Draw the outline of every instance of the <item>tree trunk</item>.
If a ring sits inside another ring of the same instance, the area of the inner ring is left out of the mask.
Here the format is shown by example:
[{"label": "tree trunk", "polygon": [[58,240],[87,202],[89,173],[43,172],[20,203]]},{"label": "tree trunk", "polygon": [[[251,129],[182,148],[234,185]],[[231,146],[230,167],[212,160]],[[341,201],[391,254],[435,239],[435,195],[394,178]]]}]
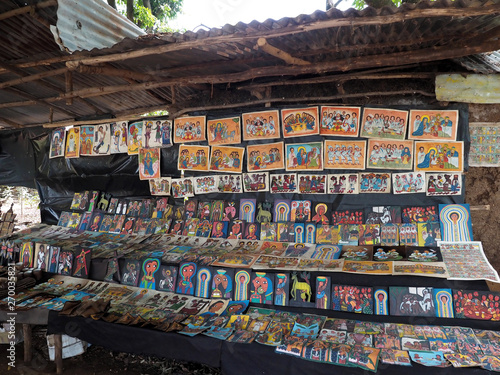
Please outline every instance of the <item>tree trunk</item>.
[{"label": "tree trunk", "polygon": [[134,0],[127,0],[127,18],[131,21],[133,22],[134,18]]},{"label": "tree trunk", "polygon": [[151,11],[152,10],[151,5],[151,1],[149,0],[143,0],[143,6],[147,8]]},{"label": "tree trunk", "polygon": [[107,0],[108,4],[109,5],[115,9],[116,9],[116,0]]}]

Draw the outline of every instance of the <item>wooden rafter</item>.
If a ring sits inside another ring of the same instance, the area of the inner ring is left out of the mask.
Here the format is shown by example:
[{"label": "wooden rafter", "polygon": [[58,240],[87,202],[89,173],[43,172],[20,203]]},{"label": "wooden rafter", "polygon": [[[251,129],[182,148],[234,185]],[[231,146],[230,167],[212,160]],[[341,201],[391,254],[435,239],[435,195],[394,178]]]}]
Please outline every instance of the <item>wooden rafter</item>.
[{"label": "wooden rafter", "polygon": [[27,6],[12,10],[5,12],[0,14],[0,21],[13,17],[19,16],[19,15],[33,12],[37,10],[38,9],[40,9],[57,5],[57,1],[55,0],[50,0],[42,2],[41,2],[34,5]]},{"label": "wooden rafter", "polygon": [[294,57],[290,54],[268,43],[267,38],[259,38],[257,41],[257,47],[267,53],[284,61],[288,64],[295,65],[309,65],[311,62]]},{"label": "wooden rafter", "polygon": [[48,70],[40,73],[25,75],[20,78],[0,83],[0,89],[11,86],[14,86],[34,81],[37,81],[44,78],[65,74],[68,70],[68,67],[63,68]]}]

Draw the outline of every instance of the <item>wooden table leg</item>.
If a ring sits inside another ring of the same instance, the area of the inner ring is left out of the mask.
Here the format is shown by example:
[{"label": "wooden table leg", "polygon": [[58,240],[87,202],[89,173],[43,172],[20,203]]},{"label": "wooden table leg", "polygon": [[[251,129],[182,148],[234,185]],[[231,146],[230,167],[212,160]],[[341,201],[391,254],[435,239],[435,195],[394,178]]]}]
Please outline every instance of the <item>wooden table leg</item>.
[{"label": "wooden table leg", "polygon": [[63,370],[62,351],[62,335],[60,334],[55,334],[54,337],[55,360],[56,368],[56,373],[59,375],[63,374]]},{"label": "wooden table leg", "polygon": [[30,324],[22,324],[23,329],[24,343],[24,362],[29,364],[32,360],[32,328]]}]

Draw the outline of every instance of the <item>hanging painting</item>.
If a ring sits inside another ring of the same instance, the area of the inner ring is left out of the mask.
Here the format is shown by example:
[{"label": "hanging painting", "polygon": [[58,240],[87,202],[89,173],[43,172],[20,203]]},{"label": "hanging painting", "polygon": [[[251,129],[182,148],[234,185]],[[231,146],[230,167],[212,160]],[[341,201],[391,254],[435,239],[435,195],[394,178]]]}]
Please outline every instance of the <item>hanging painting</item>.
[{"label": "hanging painting", "polygon": [[143,122],[143,133],[141,143],[141,147],[146,148],[162,147],[162,129],[161,120],[147,120]]},{"label": "hanging painting", "polygon": [[149,179],[150,193],[154,196],[169,196],[170,194],[171,182],[171,178],[169,177],[161,177],[157,179]]},{"label": "hanging painting", "polygon": [[273,110],[259,112],[245,113],[242,114],[243,140],[270,139],[280,138],[279,121],[279,111],[274,110]]},{"label": "hanging painting", "polygon": [[472,224],[470,214],[470,208],[469,204],[439,204],[439,220],[441,224],[441,234],[443,241],[463,242],[462,241],[468,242],[473,240]]},{"label": "hanging painting", "polygon": [[262,191],[266,192],[269,191],[269,172],[257,172],[255,173],[243,173],[243,184],[244,192],[257,192]]},{"label": "hanging painting", "polygon": [[393,194],[421,193],[425,192],[425,172],[408,172],[406,173],[392,173]]},{"label": "hanging painting", "polygon": [[293,193],[297,192],[297,173],[288,173],[286,174],[272,174],[270,177],[271,181],[270,182],[270,193]]},{"label": "hanging painting", "polygon": [[360,181],[359,185],[359,189],[360,193],[391,193],[391,173],[360,173],[359,176]]},{"label": "hanging painting", "polygon": [[94,126],[94,138],[92,150],[92,156],[96,156],[109,155],[110,153],[110,140],[111,142],[110,129],[109,124],[100,124]]},{"label": "hanging painting", "polygon": [[141,148],[139,152],[138,158],[139,170],[139,176],[141,180],[157,179],[160,178],[160,148]]},{"label": "hanging painting", "polygon": [[244,155],[245,148],[241,147],[219,146],[211,146],[210,166],[210,170],[213,171],[231,173],[242,173],[242,163]]},{"label": "hanging painting", "polygon": [[313,143],[304,143],[286,144],[286,171],[323,171],[323,142],[315,142]]},{"label": "hanging painting", "polygon": [[241,142],[240,117],[233,117],[229,118],[226,118],[210,120],[207,121],[207,133],[208,141],[209,145],[220,145],[229,144],[229,145],[242,143]]},{"label": "hanging painting", "polygon": [[358,174],[328,174],[328,188],[327,192],[330,194],[359,194],[359,178]]},{"label": "hanging painting", "polygon": [[93,142],[94,138],[94,129],[95,127],[91,125],[87,126],[81,126],[80,129],[80,156],[87,156],[92,155]]},{"label": "hanging painting", "polygon": [[174,143],[185,143],[192,142],[205,141],[206,139],[205,133],[206,117],[204,116],[194,116],[190,117],[186,117],[176,118],[174,121]]},{"label": "hanging painting", "polygon": [[390,109],[374,108],[364,108],[360,137],[374,138],[402,140],[405,139],[408,115],[408,111]]},{"label": "hanging painting", "polygon": [[124,121],[119,122],[110,123],[111,141],[111,148],[110,153],[112,154],[127,153],[128,149],[128,122]]},{"label": "hanging painting", "polygon": [[304,222],[310,221],[311,215],[311,201],[307,200],[293,200],[291,203],[291,212],[290,221],[295,222]]},{"label": "hanging painting", "polygon": [[180,170],[205,171],[209,171],[209,160],[210,150],[209,146],[189,145],[179,145],[178,168]]},{"label": "hanging painting", "polygon": [[250,145],[247,146],[247,171],[273,170],[284,169],[284,163],[285,161],[283,147],[283,142],[278,142],[274,143],[269,143]]},{"label": "hanging painting", "polygon": [[367,154],[366,168],[382,169],[413,170],[413,141],[407,141],[371,139],[368,141]]},{"label": "hanging painting", "polygon": [[74,127],[69,129],[68,128],[67,135],[66,144],[65,157],[68,158],[78,158],[80,154],[80,127]]},{"label": "hanging painting", "polygon": [[461,195],[463,182],[462,177],[462,173],[434,173],[428,172],[425,174],[426,178],[426,196],[440,196]]},{"label": "hanging painting", "polygon": [[459,114],[458,110],[410,110],[410,114],[408,138],[418,140],[448,140],[455,141],[457,136],[458,120]]},{"label": "hanging painting", "polygon": [[185,177],[187,178],[174,179],[173,178],[171,182],[172,190],[172,196],[175,198],[192,197],[194,196],[193,179],[194,178],[189,178]]},{"label": "hanging painting", "polygon": [[327,106],[321,106],[321,112],[320,135],[333,136],[356,137],[358,136],[361,107]]},{"label": "hanging painting", "polygon": [[241,180],[241,175],[216,175],[215,177],[217,181],[217,192],[222,193],[243,193],[243,188]]},{"label": "hanging painting", "polygon": [[63,157],[65,152],[65,150],[66,132],[64,128],[59,128],[61,129],[56,129],[52,131],[50,143],[50,147],[49,158]]},{"label": "hanging painting", "polygon": [[303,174],[299,175],[298,174],[299,193],[304,194],[326,194],[326,179],[327,175],[308,175]]},{"label": "hanging painting", "polygon": [[304,108],[284,109],[281,110],[283,134],[283,138],[300,137],[319,134],[318,107],[308,107]]},{"label": "hanging painting", "polygon": [[128,148],[128,155],[137,155],[142,142],[143,122],[139,121],[131,124],[129,124],[128,132],[127,136]]},{"label": "hanging painting", "polygon": [[362,170],[365,169],[366,141],[349,141],[325,140],[324,150],[325,148],[324,163],[324,169],[358,169]]},{"label": "hanging painting", "polygon": [[464,142],[446,142],[416,141],[415,144],[415,170],[441,172],[463,172]]}]

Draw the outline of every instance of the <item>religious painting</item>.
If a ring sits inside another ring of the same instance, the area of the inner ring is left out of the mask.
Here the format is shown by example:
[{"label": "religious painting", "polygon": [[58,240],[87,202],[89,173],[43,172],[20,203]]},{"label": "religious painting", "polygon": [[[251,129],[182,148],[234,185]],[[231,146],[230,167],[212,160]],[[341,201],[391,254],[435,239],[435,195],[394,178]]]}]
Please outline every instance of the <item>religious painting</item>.
[{"label": "religious painting", "polygon": [[499,321],[500,319],[500,308],[498,305],[498,301],[500,301],[500,294],[497,292],[488,291],[458,290],[453,290],[453,299],[455,308],[454,312],[455,318],[464,319],[473,319],[480,320]]},{"label": "religious painting", "polygon": [[269,191],[269,172],[257,172],[255,173],[243,173],[243,184],[244,192],[254,192],[265,191],[263,192]]},{"label": "religious painting", "polygon": [[153,148],[162,146],[162,129],[161,120],[145,120],[143,123],[143,131],[141,143],[141,147],[146,148]]},{"label": "religious painting", "polygon": [[111,143],[111,147],[110,154],[127,153],[128,149],[128,121],[121,121],[119,122],[115,122],[110,124]]},{"label": "religious painting", "polygon": [[270,193],[293,193],[297,192],[297,173],[287,173],[285,174],[272,174],[270,177]]},{"label": "religious painting", "polygon": [[328,224],[329,222],[329,217],[328,206],[326,203],[318,202],[320,203],[315,203],[314,208],[313,217],[312,215],[311,221],[317,224],[319,223],[324,224]]},{"label": "religious painting", "polygon": [[388,291],[386,287],[375,287],[374,290],[374,311],[375,315],[389,315],[389,295]]},{"label": "religious painting", "polygon": [[174,121],[174,143],[186,143],[191,142],[206,141],[205,131],[206,121],[206,116],[185,116],[187,117],[176,118]]},{"label": "religious painting", "polygon": [[48,269],[49,255],[50,249],[49,245],[44,244],[40,243],[36,243],[35,246],[34,260],[33,261],[34,268],[36,268],[44,271]]},{"label": "religious painting", "polygon": [[27,267],[31,268],[33,267],[34,253],[33,243],[31,242],[24,242],[21,246],[19,261],[22,262],[23,267]]},{"label": "religious painting", "polygon": [[439,219],[441,227],[441,236],[443,241],[464,242],[472,241],[473,239],[472,224],[470,214],[470,208],[469,204],[439,204]]},{"label": "religious painting", "polygon": [[405,350],[383,349],[380,352],[380,357],[381,363],[385,364],[396,365],[407,366],[411,366],[411,361],[408,352]]},{"label": "religious painting", "polygon": [[128,147],[128,155],[137,155],[142,144],[143,123],[144,122],[140,121],[129,124],[127,137]]},{"label": "religious painting", "polygon": [[398,224],[392,223],[389,223],[385,224],[381,224],[380,227],[380,245],[383,246],[395,246],[399,245],[399,229]]},{"label": "religious painting", "polygon": [[433,287],[393,287],[389,287],[390,303],[390,315],[399,316],[422,316],[435,317],[435,308],[433,298]]},{"label": "religious painting", "polygon": [[234,271],[230,269],[216,269],[213,274],[212,281],[210,298],[225,299],[231,299],[233,292],[233,283]]},{"label": "religious painting", "polygon": [[342,246],[342,252],[341,250],[340,258],[347,260],[358,261],[370,261],[372,258],[373,250],[373,246],[355,246],[350,245],[346,246]]},{"label": "religious painting", "polygon": [[323,171],[323,142],[315,142],[313,143],[304,143],[286,144],[286,171]]},{"label": "religious painting", "polygon": [[433,293],[434,303],[436,312],[436,316],[442,318],[454,318],[453,301],[452,289],[440,289],[434,288]]},{"label": "religious painting", "polygon": [[408,139],[423,140],[448,140],[455,141],[457,136],[459,110],[410,110]]},{"label": "religious painting", "polygon": [[231,117],[229,118],[215,119],[207,121],[207,134],[209,146],[210,145],[238,144],[241,143],[241,138],[240,117]]},{"label": "religious painting", "polygon": [[144,289],[148,289],[155,290],[157,289],[156,282],[157,284],[157,276],[155,276],[158,272],[160,267],[160,263],[161,263],[160,259],[154,258],[146,258],[142,263],[139,287]]},{"label": "religious painting", "polygon": [[178,167],[179,170],[205,171],[209,171],[209,162],[210,148],[209,146],[189,145],[183,145],[183,144],[179,146]]},{"label": "religious painting", "polygon": [[359,178],[358,174],[328,174],[328,187],[327,194],[359,194]]},{"label": "religious painting", "polygon": [[397,223],[401,223],[401,206],[374,206],[366,208],[365,213],[365,220],[366,224],[376,224]]},{"label": "religious painting", "polygon": [[157,179],[161,177],[160,164],[160,148],[141,148],[138,155],[139,172],[139,176],[141,180]]},{"label": "religious painting", "polygon": [[219,146],[211,146],[210,166],[209,170],[213,171],[231,173],[242,173],[242,163],[244,155],[245,148],[241,147]]},{"label": "religious painting", "polygon": [[158,282],[157,285],[156,290],[168,292],[174,292],[176,284],[177,276],[177,266],[170,266],[160,265],[157,278]]},{"label": "religious painting", "polygon": [[179,270],[176,291],[176,293],[181,294],[194,295],[195,286],[195,278],[197,267],[195,263],[191,262],[184,262],[179,265]]},{"label": "religious painting", "polygon": [[377,372],[377,370],[379,359],[379,355],[381,350],[368,346],[354,345],[349,353],[349,357],[348,362],[350,366],[358,367],[362,369],[374,372]]},{"label": "religious painting", "polygon": [[315,300],[316,308],[321,309],[329,309],[331,300],[331,278],[327,276],[316,276],[316,296]]},{"label": "religious painting", "polygon": [[334,260],[339,258],[341,251],[341,246],[329,244],[321,244],[323,245],[318,244],[313,251],[310,256],[311,259],[328,260]]},{"label": "religious painting", "polygon": [[73,263],[74,255],[72,251],[62,250],[61,250],[59,254],[58,266],[57,273],[61,275],[70,276],[71,276],[73,267]]},{"label": "religious painting", "polygon": [[210,293],[212,277],[212,269],[205,267],[198,269],[196,276],[196,286],[194,294],[196,297],[205,298],[210,298]]},{"label": "religious painting", "polygon": [[172,179],[171,182],[172,191],[172,195],[174,198],[193,197],[194,195],[194,191],[193,182],[194,178],[189,178],[185,177],[185,178],[176,179]]},{"label": "religious painting", "polygon": [[370,287],[357,286],[339,285],[332,285],[332,309],[335,311],[342,311],[367,314],[373,314],[373,289]]},{"label": "religious painting", "polygon": [[404,173],[392,173],[392,177],[393,193],[396,194],[423,193],[426,191],[425,178],[425,172],[406,172]]},{"label": "religious painting", "polygon": [[462,173],[432,173],[428,172],[425,174],[426,180],[426,196],[441,196],[462,195]]},{"label": "religious painting", "polygon": [[326,179],[327,175],[321,174],[322,175],[316,174],[315,175],[309,174],[301,174],[297,176],[298,179],[299,193],[304,194],[326,194],[327,183]]},{"label": "religious painting", "polygon": [[260,272],[252,272],[250,287],[250,303],[257,303],[273,305],[273,296],[274,290],[273,286],[274,276],[272,273]]},{"label": "religious painting", "polygon": [[219,191],[218,186],[218,176],[204,176],[200,177],[193,177],[194,183],[194,191],[196,195],[203,194],[214,193]]},{"label": "religious painting", "polygon": [[428,222],[426,223],[417,223],[418,239],[418,246],[437,246],[437,241],[441,240],[440,222]]},{"label": "religious painting", "polygon": [[52,131],[51,135],[50,144],[49,158],[63,157],[65,152],[66,132],[64,128],[59,128],[61,129],[56,129]]},{"label": "religious painting", "polygon": [[256,205],[256,199],[252,198],[247,198],[243,199],[240,199],[239,219],[244,221],[248,223],[252,223],[255,221]]},{"label": "religious painting", "polygon": [[401,215],[403,223],[417,223],[432,222],[439,221],[439,216],[438,211],[436,206],[411,206],[407,207],[403,207]]},{"label": "religious painting", "polygon": [[310,221],[311,215],[311,201],[307,200],[291,200],[291,212],[290,221],[295,222],[304,222]]},{"label": "religious painting", "polygon": [[230,224],[226,221],[214,221],[212,227],[211,238],[227,238],[228,224]]},{"label": "religious painting", "polygon": [[399,234],[400,244],[410,246],[410,245],[415,246],[419,245],[418,244],[418,236],[417,225],[413,223],[404,223],[399,226]]},{"label": "religious painting", "polygon": [[239,216],[239,212],[238,207],[239,207],[236,201],[224,201],[224,208],[222,214],[222,221],[230,221],[238,218]]},{"label": "religious painting", "polygon": [[67,133],[66,142],[65,157],[68,158],[78,158],[80,154],[80,127],[73,127],[69,129],[68,129]]},{"label": "religious painting", "polygon": [[111,137],[109,124],[100,124],[94,126],[94,138],[92,150],[92,156],[96,156],[109,155],[110,153],[110,149]]},{"label": "religious painting", "polygon": [[361,108],[359,107],[333,106],[321,106],[320,113],[321,111],[320,135],[327,136],[357,137],[359,131]]},{"label": "religious painting", "polygon": [[375,261],[397,261],[404,260],[406,255],[405,248],[404,246],[374,246],[373,259]]},{"label": "religious painting", "polygon": [[374,138],[378,138],[392,140],[405,140],[408,116],[408,111],[391,109],[373,108],[364,108],[361,129],[360,137]]},{"label": "religious painting", "polygon": [[217,192],[222,193],[243,193],[243,188],[241,179],[241,175],[218,175],[214,177],[216,177],[217,181]]},{"label": "religious painting", "polygon": [[80,153],[79,151],[80,156],[88,156],[92,155],[93,144],[94,138],[94,130],[95,126],[91,125],[80,126]]},{"label": "religious painting", "polygon": [[247,145],[247,171],[273,170],[284,169],[284,164],[285,160],[284,155],[283,142],[278,142],[274,143],[270,143],[251,145]]},{"label": "religious painting", "polygon": [[234,275],[234,294],[233,299],[236,301],[244,301],[249,300],[249,288],[251,276],[250,271],[242,269],[243,270],[237,270]]},{"label": "religious painting", "polygon": [[137,286],[139,281],[139,276],[141,263],[137,260],[129,259],[125,259],[123,267],[120,267],[122,273],[121,278],[121,284],[131,286]]},{"label": "religious painting", "polygon": [[380,169],[413,170],[413,141],[403,140],[392,140],[370,139],[368,142],[366,162],[366,168]]},{"label": "religious painting", "polygon": [[357,246],[359,241],[359,226],[364,224],[341,224],[337,226],[337,231],[338,235],[337,240],[339,242],[334,242],[342,245],[346,245]]},{"label": "religious painting", "polygon": [[360,193],[391,193],[391,173],[359,173],[359,189]]},{"label": "religious painting", "polygon": [[325,140],[324,149],[324,169],[356,169],[365,170],[366,141],[349,141]]},{"label": "religious painting", "polygon": [[170,195],[171,185],[171,178],[169,177],[161,177],[157,179],[149,179],[150,193],[154,196],[168,196]]},{"label": "religious painting", "polygon": [[285,199],[278,199],[274,201],[273,216],[273,222],[286,222],[290,221],[291,207],[291,200]]},{"label": "religious painting", "polygon": [[283,138],[299,137],[319,134],[319,124],[318,107],[307,107],[305,108],[283,109],[281,111],[283,134]]},{"label": "religious painting", "polygon": [[364,210],[353,210],[347,209],[339,211],[337,210],[332,212],[332,220],[331,225],[345,224],[364,224]]},{"label": "religious painting", "polygon": [[415,171],[446,172],[463,172],[464,146],[464,142],[449,142],[415,141]]},{"label": "religious painting", "polygon": [[[228,229],[228,234],[227,238],[230,239],[242,239],[243,237],[244,230],[245,226],[245,222],[244,222],[240,220],[234,220],[229,224]],[[229,223],[228,221],[225,222]]]},{"label": "religious painting", "polygon": [[250,240],[259,240],[260,238],[260,227],[259,223],[251,222],[247,222],[245,225],[244,230],[243,239]]},{"label": "religious painting", "polygon": [[242,126],[243,140],[247,141],[259,139],[269,139],[280,138],[279,121],[279,110],[268,110],[268,111],[245,113],[242,114]]},{"label": "religious painting", "polygon": [[442,261],[442,256],[439,247],[423,246],[424,247],[416,246],[406,246],[406,256],[408,261],[415,262],[423,263],[434,262],[438,262]]}]

